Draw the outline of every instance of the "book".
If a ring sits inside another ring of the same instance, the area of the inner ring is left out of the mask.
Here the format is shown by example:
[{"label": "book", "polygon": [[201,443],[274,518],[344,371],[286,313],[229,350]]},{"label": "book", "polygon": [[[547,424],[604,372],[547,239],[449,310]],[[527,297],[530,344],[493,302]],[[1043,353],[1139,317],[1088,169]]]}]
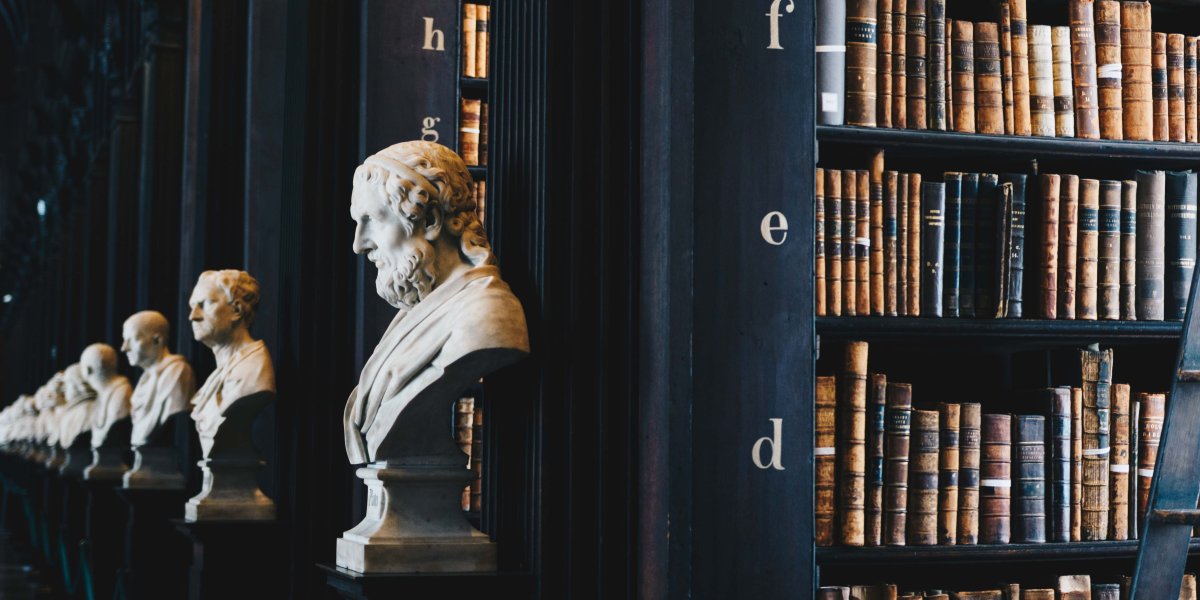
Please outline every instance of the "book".
[{"label": "book", "polygon": [[830,317],[842,315],[841,302],[842,282],[841,284],[842,262],[841,256],[842,250],[841,197],[842,172],[835,169],[825,169],[824,174],[825,213],[826,265],[826,293],[827,313]]},{"label": "book", "polygon": [[850,588],[838,586],[823,586],[818,588],[816,598],[818,600],[850,600]]},{"label": "book", "polygon": [[1008,306],[1010,275],[1009,270],[1012,247],[1012,234],[1011,230],[1012,220],[1012,183],[1004,182],[999,186],[997,195],[995,243],[996,249],[996,279],[994,283],[996,295],[996,307],[995,318],[1008,317]]},{"label": "book", "polygon": [[980,469],[980,542],[984,544],[1008,544],[1011,536],[1010,518],[1011,486],[1011,416],[1006,414],[985,414],[982,418],[981,431],[982,435]]},{"label": "book", "polygon": [[1005,600],[1016,600],[1020,598],[1021,592],[1020,584],[1016,583],[1009,583],[1005,585]]},{"label": "book", "polygon": [[[481,102],[480,116],[479,153],[479,165],[484,166],[488,164],[488,102]],[[478,182],[483,185],[486,182]],[[482,201],[478,204],[482,205]]]},{"label": "book", "polygon": [[479,143],[481,108],[481,101],[477,99],[462,98],[461,102],[459,151],[465,163],[470,166],[479,164]]},{"label": "book", "polygon": [[907,304],[909,316],[921,316],[921,282],[923,277],[922,262],[922,192],[923,188],[920,173],[911,173],[909,179],[908,202],[908,293]]},{"label": "book", "polygon": [[961,408],[960,404],[941,403],[938,410],[939,416],[940,437],[939,444],[938,543],[942,545],[956,545],[958,533],[958,514],[960,451],[960,426]]},{"label": "book", "polygon": [[893,119],[892,91],[893,81],[893,53],[894,49],[893,34],[893,15],[894,9],[893,0],[877,0],[877,81],[876,85],[877,97],[877,127],[890,128],[894,126]]},{"label": "book", "polygon": [[1186,40],[1186,46],[1184,58],[1185,82],[1186,134],[1186,141],[1194,143],[1200,140],[1198,124],[1198,73],[1197,69],[1198,61],[1198,49],[1200,49],[1200,38],[1190,35]]},{"label": "book", "polygon": [[943,296],[943,312],[946,317],[960,317],[961,274],[962,202],[962,185],[963,173],[948,172],[944,174],[945,196],[944,226],[943,237],[943,276],[942,280]]},{"label": "book", "polygon": [[1137,188],[1136,257],[1136,308],[1138,320],[1163,320],[1165,307],[1164,301],[1165,295],[1165,173],[1161,171],[1138,171],[1136,175]]},{"label": "book", "polygon": [[1148,1],[1132,1],[1126,0],[1121,3],[1121,39],[1123,139],[1148,141],[1154,139],[1154,111],[1152,87],[1152,54],[1151,9]]},{"label": "book", "polygon": [[[472,421],[474,414],[474,398],[461,398],[455,402],[455,440],[461,451],[468,457],[467,466],[470,467],[473,447],[473,436],[474,430]],[[471,510],[471,486],[467,485],[463,488],[460,498],[460,509],[465,512]]]},{"label": "book", "polygon": [[865,126],[876,127],[876,95],[877,75],[876,71],[877,49],[877,0],[847,0],[845,34],[846,41],[845,106],[845,123],[849,125]]},{"label": "book", "polygon": [[484,413],[480,402],[476,402],[474,406],[472,446],[470,457],[470,462],[473,473],[473,477],[470,488],[470,511],[476,513],[482,512],[482,488],[483,478],[482,474],[483,442],[483,433]]},{"label": "book", "polygon": [[865,545],[875,547],[883,544],[884,473],[885,453],[886,418],[887,378],[885,374],[875,373],[870,375],[867,420],[867,454],[865,520]]},{"label": "book", "polygon": [[1071,388],[1072,440],[1072,470],[1071,541],[1081,541],[1082,515],[1083,476],[1082,469],[1083,441],[1083,413],[1082,388]]},{"label": "book", "polygon": [[1005,134],[1004,106],[1002,100],[1001,66],[997,36],[997,28],[995,23],[977,22],[974,26],[974,45],[975,131],[984,134]]},{"label": "book", "polygon": [[883,220],[884,238],[883,250],[884,254],[884,294],[885,298],[884,315],[896,317],[899,313],[897,280],[899,275],[898,266],[898,194],[900,190],[900,177],[896,171],[887,171],[885,175],[884,212]]},{"label": "book", "polygon": [[1124,180],[1122,185],[1121,234],[1120,263],[1120,318],[1126,320],[1136,320],[1136,263],[1137,183],[1133,180]]},{"label": "book", "polygon": [[1111,410],[1110,415],[1111,453],[1109,489],[1109,505],[1110,511],[1108,540],[1128,540],[1129,483],[1130,403],[1130,386],[1126,384],[1113,384],[1111,388]]},{"label": "book", "polygon": [[479,78],[488,78],[488,68],[490,44],[489,39],[490,7],[487,5],[476,5],[476,47],[475,76]]},{"label": "book", "polygon": [[1071,56],[1070,35],[1070,28],[1066,26],[1054,26],[1051,31],[1053,84],[1055,119],[1055,135],[1059,137],[1074,137],[1075,128],[1074,97]]},{"label": "book", "polygon": [[1140,518],[1138,507],[1139,488],[1140,482],[1136,472],[1139,464],[1140,428],[1141,403],[1139,397],[1135,396],[1130,401],[1130,438],[1129,449],[1130,453],[1129,462],[1130,468],[1129,491],[1128,531],[1130,539],[1137,539],[1139,535]]},{"label": "book", "polygon": [[907,103],[907,78],[906,73],[907,57],[906,53],[907,43],[907,0],[893,0],[892,31],[892,127],[903,129],[907,127],[906,109]]},{"label": "book", "polygon": [[952,35],[954,20],[947,18],[945,21],[945,29],[946,41],[945,45],[944,78],[944,90],[946,109],[946,131],[955,131],[955,126],[954,118],[955,116],[955,110],[952,86],[953,68],[952,62],[953,52],[953,42]]},{"label": "book", "polygon": [[1149,497],[1165,415],[1166,394],[1138,393],[1140,412],[1138,426],[1139,445],[1138,450],[1138,505],[1139,524],[1149,505]]},{"label": "book", "polygon": [[976,221],[976,316],[994,316],[997,306],[995,293],[998,276],[997,266],[996,229],[996,220],[998,185],[998,175],[985,173],[980,174]]},{"label": "book", "polygon": [[1152,36],[1152,87],[1154,126],[1154,141],[1170,141],[1169,120],[1168,79],[1167,50],[1167,34],[1155,31]]},{"label": "book", "polygon": [[832,546],[834,542],[834,530],[836,483],[837,382],[835,376],[817,376],[815,397],[814,486],[815,537],[817,546]]},{"label": "book", "polygon": [[1069,0],[1068,7],[1072,44],[1072,72],[1074,87],[1074,107],[1076,118],[1076,137],[1088,139],[1096,139],[1100,138],[1097,92],[1097,67],[1094,28],[1093,0]]},{"label": "book", "polygon": [[1061,177],[1056,174],[1042,174],[1040,178],[1040,189],[1042,200],[1042,227],[1040,263],[1041,270],[1039,304],[1039,316],[1048,319],[1055,319],[1057,314],[1058,296],[1059,230],[1059,197],[1061,186]]},{"label": "book", "polygon": [[1058,591],[1060,600],[1091,600],[1091,583],[1089,575],[1071,575],[1058,577]]},{"label": "book", "polygon": [[1058,289],[1058,318],[1067,319],[1076,319],[1076,285],[1078,253],[1079,176],[1072,174],[1061,175],[1061,184],[1059,198],[1060,211],[1059,218]]},{"label": "book", "polygon": [[1167,70],[1168,130],[1170,141],[1182,142],[1186,141],[1185,73],[1184,68],[1185,35],[1172,33],[1167,36],[1166,57]]},{"label": "book", "polygon": [[1182,580],[1179,600],[1197,600],[1197,587],[1195,575],[1189,573],[1185,573]]},{"label": "book", "polygon": [[1012,78],[1013,83],[1014,135],[1031,135],[1030,94],[1029,43],[1027,21],[1026,0],[1006,0],[1009,7],[1011,34]]},{"label": "book", "polygon": [[1120,600],[1120,586],[1117,584],[1093,584],[1091,600]]},{"label": "book", "polygon": [[884,544],[891,546],[902,546],[906,544],[908,486],[911,418],[911,384],[889,382],[887,387],[885,469],[884,500]]},{"label": "book", "polygon": [[907,538],[909,545],[936,545],[938,541],[937,530],[938,516],[939,416],[937,411],[913,409],[912,413],[909,476],[908,525]]},{"label": "book", "polygon": [[963,173],[962,178],[961,222],[959,246],[959,262],[960,266],[959,285],[959,316],[971,318],[975,316],[977,213],[979,178],[979,173]]},{"label": "book", "polygon": [[942,182],[924,182],[921,191],[923,218],[922,222],[920,287],[921,291],[920,302],[920,313],[926,316],[941,317],[943,312],[944,238],[946,194],[946,184]]},{"label": "book", "polygon": [[1047,525],[1049,541],[1056,542],[1070,542],[1071,524],[1071,461],[1072,439],[1071,391],[1069,387],[1059,387],[1047,390],[1049,403],[1049,421],[1047,427],[1047,486],[1048,512]]},{"label": "book", "polygon": [[[1015,119],[1014,114],[1014,102],[1011,5],[1005,0],[1000,0],[999,4],[1000,12],[1000,19],[998,25],[998,42],[999,70],[1001,74],[1003,109],[1001,122],[1003,127],[1003,133],[1007,135],[1014,134]],[[976,39],[980,36],[976,28]],[[978,94],[977,96],[977,112],[978,110]],[[980,52],[977,45],[976,53]],[[977,81],[977,91],[979,86]]]},{"label": "book", "polygon": [[1076,286],[1077,318],[1084,320],[1096,320],[1098,315],[1097,306],[1098,292],[1099,192],[1099,181],[1092,179],[1080,179],[1077,264],[1078,270],[1078,278]]},{"label": "book", "polygon": [[1029,27],[1029,63],[1031,130],[1033,135],[1055,137],[1055,124],[1052,47],[1051,40],[1051,27],[1047,25],[1034,25]]},{"label": "book", "polygon": [[897,289],[897,310],[899,315],[904,316],[909,315],[908,301],[909,277],[909,224],[909,189],[911,185],[911,178],[909,173],[901,173],[898,180],[897,225],[897,277],[896,281]]},{"label": "book", "polygon": [[951,595],[951,600],[1003,600],[1003,596],[1001,590],[984,590],[980,591],[969,591],[953,592]]},{"label": "book", "polygon": [[1021,592],[1021,600],[1055,600],[1055,590],[1047,588],[1040,588],[1038,589],[1023,589]]},{"label": "book", "polygon": [[946,0],[926,0],[927,18],[927,57],[928,79],[927,103],[928,117],[927,127],[932,130],[947,131],[946,85],[947,45],[946,18]]},{"label": "book", "polygon": [[1025,210],[1026,174],[1004,174],[1001,180],[1011,188],[1011,210],[1008,214],[1009,219],[1008,258],[1006,312],[1005,317],[1020,318],[1022,314],[1024,267]]},{"label": "book", "polygon": [[837,436],[838,444],[838,515],[840,519],[839,543],[848,546],[863,546],[865,541],[865,499],[867,376],[868,346],[866,342],[851,341],[846,344],[843,374],[837,408],[839,421]]},{"label": "book", "polygon": [[926,17],[927,0],[907,0],[907,36],[906,59],[907,96],[906,101],[907,129],[923,130],[927,128],[926,101],[927,76]]},{"label": "book", "polygon": [[476,64],[477,54],[476,50],[477,38],[477,5],[469,3],[463,3],[462,38],[463,45],[462,54],[463,77],[476,77]]},{"label": "book", "polygon": [[817,167],[815,171],[814,182],[814,243],[815,311],[817,316],[827,316],[826,265],[825,210],[824,184],[825,180],[824,169]]},{"label": "book", "polygon": [[1109,497],[1108,488],[1110,448],[1109,421],[1112,363],[1112,350],[1081,350],[1083,417],[1083,481],[1081,540],[1094,541],[1106,539],[1108,531]]},{"label": "book", "polygon": [[975,99],[975,78],[974,25],[971,21],[955,20],[951,28],[951,99],[953,106],[953,129],[958,132],[971,133],[976,132]]},{"label": "book", "polygon": [[1098,318],[1110,320],[1120,319],[1120,301],[1121,231],[1120,222],[1121,218],[1122,182],[1114,180],[1101,180],[1099,188],[1098,258]]},{"label": "book", "polygon": [[823,125],[842,125],[844,121],[845,72],[846,68],[846,0],[816,0],[815,11],[817,23],[815,45],[817,123]]},{"label": "book", "polygon": [[870,239],[869,246],[869,287],[870,305],[869,315],[884,315],[885,296],[884,257],[884,239],[885,235],[884,224],[884,154],[882,150],[875,150],[872,155],[872,165],[870,173],[869,214]]},{"label": "book", "polygon": [[1100,137],[1106,139],[1123,140],[1122,98],[1121,31],[1121,3],[1116,0],[1097,0],[1094,5],[1095,28],[1094,32],[1097,66],[1097,90]]},{"label": "book", "polygon": [[1045,417],[1038,415],[1015,415],[1013,419],[1014,425],[1013,442],[1015,449],[1013,456],[1013,499],[1015,503],[1013,514],[1013,542],[1042,543],[1046,542],[1045,439]]},{"label": "book", "polygon": [[1164,318],[1168,320],[1184,320],[1196,261],[1197,227],[1197,177],[1194,171],[1168,171],[1165,177],[1165,271],[1166,297],[1164,301]]},{"label": "book", "polygon": [[977,403],[964,403],[960,405],[959,454],[958,494],[957,505],[958,513],[957,542],[961,545],[974,545],[978,543],[979,521],[979,506],[981,405]]},{"label": "book", "polygon": [[858,171],[850,169],[841,170],[842,180],[841,222],[842,228],[841,237],[842,247],[841,256],[842,314],[848,316],[857,316],[857,245]]},{"label": "book", "polygon": [[866,170],[858,170],[856,177],[857,193],[856,191],[857,206],[856,210],[854,243],[855,249],[856,311],[857,315],[866,316],[871,314],[870,268],[871,216],[871,172]]}]

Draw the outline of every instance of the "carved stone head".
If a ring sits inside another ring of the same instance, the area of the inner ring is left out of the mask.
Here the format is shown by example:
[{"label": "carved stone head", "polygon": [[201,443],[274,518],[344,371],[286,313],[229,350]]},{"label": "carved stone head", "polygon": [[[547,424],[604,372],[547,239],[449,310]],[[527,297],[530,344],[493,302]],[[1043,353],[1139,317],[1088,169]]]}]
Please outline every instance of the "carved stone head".
[{"label": "carved stone head", "polygon": [[64,391],[68,405],[73,405],[79,402],[94,398],[95,394],[92,388],[85,379],[79,364],[75,363],[67,367],[64,371]]},{"label": "carved stone head", "polygon": [[205,271],[200,276],[189,301],[191,307],[190,318],[195,339],[210,348],[225,346],[233,339],[235,331],[240,328],[248,330],[253,320],[261,294],[258,282],[245,271],[227,269],[218,271]]},{"label": "carved stone head", "polygon": [[79,366],[86,381],[95,390],[101,390],[112,377],[117,374],[117,353],[109,344],[96,343],[86,347],[81,355]]},{"label": "carved stone head", "polygon": [[462,159],[449,148],[432,142],[412,141],[393,145],[369,157],[354,173],[350,216],[356,223],[353,251],[367,256],[377,267],[376,289],[380,297],[396,308],[410,309],[456,270],[495,263],[490,245],[476,213],[476,204],[471,189],[472,179]]},{"label": "carved stone head", "polygon": [[166,348],[169,330],[169,324],[165,316],[158,312],[149,310],[139,312],[131,316],[124,322],[122,332],[123,340],[121,351],[125,353],[130,364],[145,369],[150,368],[160,360]]}]

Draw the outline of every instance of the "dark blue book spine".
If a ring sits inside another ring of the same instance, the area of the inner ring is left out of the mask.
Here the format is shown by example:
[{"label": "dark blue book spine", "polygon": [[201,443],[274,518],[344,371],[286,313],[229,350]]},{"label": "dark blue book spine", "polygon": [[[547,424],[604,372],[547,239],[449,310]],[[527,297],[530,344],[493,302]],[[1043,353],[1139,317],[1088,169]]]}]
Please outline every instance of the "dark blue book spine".
[{"label": "dark blue book spine", "polygon": [[1022,315],[1022,306],[1024,271],[1025,241],[1025,212],[1026,174],[1004,174],[1001,182],[1012,184],[1012,209],[1009,216],[1010,220],[1011,236],[1008,258],[1007,317],[1019,319]]},{"label": "dark blue book spine", "polygon": [[1197,177],[1195,172],[1190,171],[1172,172],[1166,174],[1165,271],[1166,294],[1165,303],[1165,320],[1182,320],[1185,315],[1196,260],[1197,208]]},{"label": "dark blue book spine", "polygon": [[959,251],[959,315],[968,318],[975,317],[976,272],[977,214],[976,210],[979,190],[979,173],[963,173],[962,178],[961,209]]},{"label": "dark blue book spine", "polygon": [[960,317],[960,292],[962,212],[961,205],[962,173],[948,172],[944,174],[945,192],[944,247],[943,312],[945,317]]},{"label": "dark blue book spine", "polygon": [[943,316],[944,233],[945,223],[946,186],[943,182],[923,182],[922,189],[921,257],[920,290],[921,316],[938,317]]},{"label": "dark blue book spine", "polygon": [[997,248],[995,244],[996,222],[996,204],[998,189],[998,176],[994,174],[980,174],[979,179],[979,189],[976,206],[976,263],[975,277],[976,301],[975,306],[976,316],[990,318],[996,315],[996,256]]}]

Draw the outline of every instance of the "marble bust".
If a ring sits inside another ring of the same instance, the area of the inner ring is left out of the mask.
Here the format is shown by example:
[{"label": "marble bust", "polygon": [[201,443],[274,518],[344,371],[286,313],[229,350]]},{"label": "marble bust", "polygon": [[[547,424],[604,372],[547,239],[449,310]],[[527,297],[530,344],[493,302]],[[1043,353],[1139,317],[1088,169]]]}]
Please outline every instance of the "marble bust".
[{"label": "marble bust", "polygon": [[93,407],[95,403],[96,393],[86,380],[79,364],[75,363],[65,368],[63,385],[66,403],[61,409],[61,415],[58,420],[58,445],[67,452],[66,458],[59,471],[64,474],[81,475],[83,470],[91,461],[90,442]]},{"label": "marble bust", "polygon": [[456,500],[471,477],[462,452],[441,424],[465,389],[487,374],[527,355],[530,347],[522,305],[502,279],[470,191],[471,178],[461,157],[437,143],[417,141],[396,144],[370,156],[354,173],[349,215],[355,222],[353,249],[377,266],[376,292],[398,311],[362,371],[358,384],[347,400],[343,421],[347,454],[351,464],[368,464],[357,472],[368,487],[368,516],[338,540],[337,565],[361,572],[412,572],[483,571],[495,569],[495,545],[466,521]]},{"label": "marble bust", "polygon": [[132,385],[127,378],[117,372],[117,353],[112,346],[100,343],[89,345],[82,353],[79,364],[89,385],[96,391],[96,398],[92,413],[90,441],[93,453],[92,463],[84,472],[85,480],[119,479],[128,468],[123,458],[129,442]]},{"label": "marble bust", "polygon": [[143,369],[131,396],[132,428],[130,442],[134,452],[134,466],[124,475],[124,488],[182,489],[185,482],[178,465],[173,433],[167,425],[174,416],[189,409],[189,402],[195,391],[195,377],[192,369],[184,357],[168,350],[169,323],[165,316],[156,311],[141,311],[129,317],[123,324],[123,342],[121,348],[131,365]]},{"label": "marble bust", "polygon": [[274,503],[256,486],[255,473],[261,463],[251,441],[251,427],[256,415],[275,397],[275,380],[271,357],[264,343],[251,337],[250,330],[260,296],[259,283],[246,272],[237,270],[202,272],[189,300],[193,337],[213,351],[217,366],[193,397],[192,415],[205,459],[201,461],[203,480],[201,492],[190,500],[185,508],[185,519],[192,521],[208,519],[230,519],[259,520],[274,518]]}]

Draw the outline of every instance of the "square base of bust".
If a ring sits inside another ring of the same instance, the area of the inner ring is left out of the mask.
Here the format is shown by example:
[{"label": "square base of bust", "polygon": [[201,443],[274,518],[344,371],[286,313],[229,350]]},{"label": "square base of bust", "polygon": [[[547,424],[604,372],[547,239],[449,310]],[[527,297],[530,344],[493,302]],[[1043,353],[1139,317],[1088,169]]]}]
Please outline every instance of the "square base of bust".
[{"label": "square base of bust", "polygon": [[496,544],[487,539],[410,541],[394,543],[364,543],[344,538],[337,539],[336,554],[336,563],[339,567],[362,573],[446,573],[489,572],[497,570],[497,557]]},{"label": "square base of bust", "polygon": [[277,518],[274,503],[236,502],[219,502],[208,499],[197,501],[193,498],[185,504],[184,518],[185,522],[210,521],[269,521]]},{"label": "square base of bust", "polygon": [[150,474],[139,471],[130,471],[125,473],[122,481],[124,489],[175,491],[182,491],[185,487],[185,482],[182,475],[162,475]]}]

